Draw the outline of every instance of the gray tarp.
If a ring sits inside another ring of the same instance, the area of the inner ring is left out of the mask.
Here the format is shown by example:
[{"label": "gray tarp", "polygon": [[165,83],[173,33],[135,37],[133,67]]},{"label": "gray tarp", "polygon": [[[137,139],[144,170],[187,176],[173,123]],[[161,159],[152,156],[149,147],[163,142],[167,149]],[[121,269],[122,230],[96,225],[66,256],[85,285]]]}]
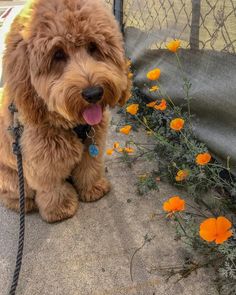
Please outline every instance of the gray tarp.
[{"label": "gray tarp", "polygon": [[133,62],[135,73],[134,82],[148,95],[154,98],[153,94],[147,93],[144,86],[147,71],[158,66],[162,72],[160,82],[167,92],[176,103],[183,103],[182,80],[174,54],[166,50],[165,45],[167,40],[177,38],[181,39],[183,48],[178,52],[185,72],[192,84],[191,93],[192,98],[191,107],[192,111],[196,116],[194,123],[196,134],[200,140],[204,141],[215,156],[225,162],[228,155],[231,159],[231,166],[236,173],[236,53],[236,0],[174,0],[124,0],[124,6],[125,38],[127,54]]}]

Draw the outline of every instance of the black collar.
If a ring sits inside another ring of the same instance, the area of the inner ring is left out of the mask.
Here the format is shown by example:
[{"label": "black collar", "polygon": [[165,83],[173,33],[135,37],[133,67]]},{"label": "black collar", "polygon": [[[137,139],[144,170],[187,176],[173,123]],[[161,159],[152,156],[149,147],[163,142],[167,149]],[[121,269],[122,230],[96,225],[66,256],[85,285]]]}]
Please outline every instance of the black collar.
[{"label": "black collar", "polygon": [[77,125],[77,126],[73,128],[73,130],[82,141],[84,144],[85,139],[86,140],[91,129],[91,126],[87,124],[85,125]]},{"label": "black collar", "polygon": [[[73,130],[76,134],[76,135],[82,140],[83,144],[88,137],[88,135],[92,128],[90,125],[87,124],[83,125],[81,124],[74,127]],[[11,113],[13,114],[17,112],[19,112],[13,103],[11,103],[8,108]],[[15,129],[14,128],[10,126],[9,128]],[[21,124],[21,128],[23,127]]]}]

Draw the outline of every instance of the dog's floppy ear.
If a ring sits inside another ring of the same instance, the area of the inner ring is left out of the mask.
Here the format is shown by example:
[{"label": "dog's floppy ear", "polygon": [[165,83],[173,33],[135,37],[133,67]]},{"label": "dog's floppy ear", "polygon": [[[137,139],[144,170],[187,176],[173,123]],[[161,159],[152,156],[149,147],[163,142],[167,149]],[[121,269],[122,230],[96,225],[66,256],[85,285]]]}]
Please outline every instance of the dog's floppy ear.
[{"label": "dog's floppy ear", "polygon": [[25,120],[35,123],[42,121],[45,114],[45,106],[43,100],[37,96],[36,92],[31,84],[30,71],[30,66],[29,61],[27,44],[23,37],[21,33],[23,30],[23,26],[20,22],[20,17],[17,17],[13,23],[11,27],[10,31],[6,39],[6,48],[5,53],[3,59],[3,76],[8,95],[10,100],[14,102],[19,110],[20,114],[24,117]]}]

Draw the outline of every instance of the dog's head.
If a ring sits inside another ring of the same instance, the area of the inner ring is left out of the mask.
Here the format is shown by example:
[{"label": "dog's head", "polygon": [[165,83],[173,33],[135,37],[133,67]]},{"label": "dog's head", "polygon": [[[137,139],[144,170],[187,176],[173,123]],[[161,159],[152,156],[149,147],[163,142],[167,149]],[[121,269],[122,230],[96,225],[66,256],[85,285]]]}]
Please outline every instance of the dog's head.
[{"label": "dog's head", "polygon": [[57,113],[65,119],[75,124],[87,122],[92,125],[96,124],[101,120],[102,112],[107,105],[113,107],[118,103],[123,104],[129,96],[130,86],[127,67],[124,53],[122,37],[117,24],[112,14],[108,12],[101,0],[35,0],[31,7],[26,14],[22,13],[15,21],[8,36],[6,51],[4,59],[4,75],[8,91],[26,117],[32,121],[41,121],[47,113]]}]

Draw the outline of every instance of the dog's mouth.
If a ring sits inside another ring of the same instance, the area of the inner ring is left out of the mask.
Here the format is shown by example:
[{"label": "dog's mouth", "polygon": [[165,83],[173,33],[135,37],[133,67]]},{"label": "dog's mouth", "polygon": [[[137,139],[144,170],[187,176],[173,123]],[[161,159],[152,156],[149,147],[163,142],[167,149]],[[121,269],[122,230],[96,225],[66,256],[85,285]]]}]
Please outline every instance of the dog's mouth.
[{"label": "dog's mouth", "polygon": [[83,117],[87,124],[91,125],[91,126],[99,124],[101,122],[103,114],[102,106],[98,104],[92,104],[85,108],[82,114]]}]

